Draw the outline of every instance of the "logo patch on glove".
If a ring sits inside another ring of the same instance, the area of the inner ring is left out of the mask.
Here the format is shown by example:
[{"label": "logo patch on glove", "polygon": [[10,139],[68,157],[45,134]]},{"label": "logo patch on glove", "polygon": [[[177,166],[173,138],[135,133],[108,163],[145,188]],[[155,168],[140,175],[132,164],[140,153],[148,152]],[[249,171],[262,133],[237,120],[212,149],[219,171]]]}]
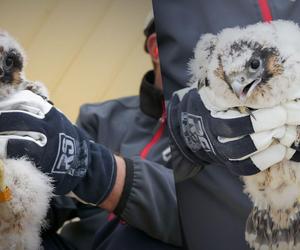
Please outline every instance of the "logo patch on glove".
[{"label": "logo patch on glove", "polygon": [[203,120],[201,116],[197,116],[189,113],[183,112],[181,115],[181,119],[182,131],[185,142],[190,149],[194,152],[196,152],[202,149],[206,152],[213,152],[215,155],[215,152],[211,143],[208,137],[204,127]]},{"label": "logo patch on glove", "polygon": [[88,160],[88,148],[86,142],[84,141],[81,143],[77,142],[74,138],[63,133],[59,133],[59,144],[58,151],[54,165],[51,172],[57,174],[67,174],[72,176],[83,177],[85,176],[87,170]]},{"label": "logo patch on glove", "polygon": [[63,174],[67,173],[73,176],[74,175],[72,172],[71,167],[75,157],[76,154],[75,139],[63,133],[59,133],[59,146],[57,156],[53,167],[51,173]]}]

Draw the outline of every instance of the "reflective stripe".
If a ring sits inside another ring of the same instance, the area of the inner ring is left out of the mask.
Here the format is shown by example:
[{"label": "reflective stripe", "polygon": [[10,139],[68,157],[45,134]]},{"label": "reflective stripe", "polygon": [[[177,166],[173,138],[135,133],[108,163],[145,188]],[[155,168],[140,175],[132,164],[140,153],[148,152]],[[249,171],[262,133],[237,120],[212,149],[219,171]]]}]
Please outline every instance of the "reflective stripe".
[{"label": "reflective stripe", "polygon": [[161,119],[161,123],[159,128],[155,134],[152,138],[151,140],[144,148],[141,152],[140,154],[141,158],[146,159],[147,156],[150,151],[151,148],[158,142],[161,137],[166,126],[166,116],[165,105],[163,102],[163,111]]},{"label": "reflective stripe", "polygon": [[264,22],[268,22],[272,21],[272,18],[271,11],[268,4],[268,0],[258,0],[258,4],[261,12],[262,18]]}]

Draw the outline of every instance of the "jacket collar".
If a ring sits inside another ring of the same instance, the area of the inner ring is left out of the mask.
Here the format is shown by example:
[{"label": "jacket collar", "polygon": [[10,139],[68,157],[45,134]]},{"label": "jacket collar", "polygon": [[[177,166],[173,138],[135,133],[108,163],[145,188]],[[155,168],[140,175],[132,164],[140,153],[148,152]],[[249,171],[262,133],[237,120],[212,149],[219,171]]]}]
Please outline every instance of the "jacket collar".
[{"label": "jacket collar", "polygon": [[163,110],[163,102],[164,100],[162,91],[158,89],[154,86],[154,79],[155,79],[153,71],[149,71],[144,75],[140,88],[140,108],[142,112],[151,117],[158,119],[162,116]]}]

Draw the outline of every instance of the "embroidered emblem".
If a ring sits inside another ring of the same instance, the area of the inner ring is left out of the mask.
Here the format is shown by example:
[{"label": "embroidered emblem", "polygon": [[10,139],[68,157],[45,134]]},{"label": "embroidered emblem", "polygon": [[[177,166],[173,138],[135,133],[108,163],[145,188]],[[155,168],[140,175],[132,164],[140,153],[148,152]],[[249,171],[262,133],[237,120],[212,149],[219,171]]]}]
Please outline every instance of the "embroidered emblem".
[{"label": "embroidered emblem", "polygon": [[189,113],[183,112],[181,116],[182,127],[182,131],[184,139],[188,147],[194,152],[196,152],[200,150],[204,150],[206,152],[211,152],[215,154],[214,148],[213,147],[211,141],[210,141],[204,126],[202,117],[200,116],[194,115]]},{"label": "embroidered emblem", "polygon": [[54,173],[61,174],[65,174],[67,173],[73,176],[74,175],[74,171],[71,167],[74,161],[76,153],[75,140],[71,137],[63,133],[59,133],[59,144],[58,151],[54,165],[51,172]]}]

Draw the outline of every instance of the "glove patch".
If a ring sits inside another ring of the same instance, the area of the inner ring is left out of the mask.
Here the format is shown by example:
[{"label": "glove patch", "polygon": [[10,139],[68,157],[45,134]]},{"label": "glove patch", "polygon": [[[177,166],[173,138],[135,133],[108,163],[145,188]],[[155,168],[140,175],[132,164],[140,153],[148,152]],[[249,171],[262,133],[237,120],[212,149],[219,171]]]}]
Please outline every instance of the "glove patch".
[{"label": "glove patch", "polygon": [[196,152],[200,150],[204,150],[205,152],[210,153],[216,154],[212,145],[211,141],[210,141],[204,126],[203,122],[203,118],[199,115],[194,115],[190,113],[184,112],[182,112],[181,117],[181,127],[184,139],[187,146],[194,152]]},{"label": "glove patch", "polygon": [[[82,159],[78,159],[78,153],[80,153],[75,150],[79,147],[76,147],[76,142],[74,138],[63,133],[59,133],[59,143],[58,150],[55,162],[51,171],[52,173],[59,174],[67,174],[73,176],[82,177],[84,176],[86,172],[86,167],[83,171],[80,167]],[[87,160],[87,153],[82,152],[84,153],[82,154],[86,156],[84,162],[88,161]],[[87,148],[86,144],[84,148],[82,149],[86,148],[85,152],[86,150],[87,152]]]}]

